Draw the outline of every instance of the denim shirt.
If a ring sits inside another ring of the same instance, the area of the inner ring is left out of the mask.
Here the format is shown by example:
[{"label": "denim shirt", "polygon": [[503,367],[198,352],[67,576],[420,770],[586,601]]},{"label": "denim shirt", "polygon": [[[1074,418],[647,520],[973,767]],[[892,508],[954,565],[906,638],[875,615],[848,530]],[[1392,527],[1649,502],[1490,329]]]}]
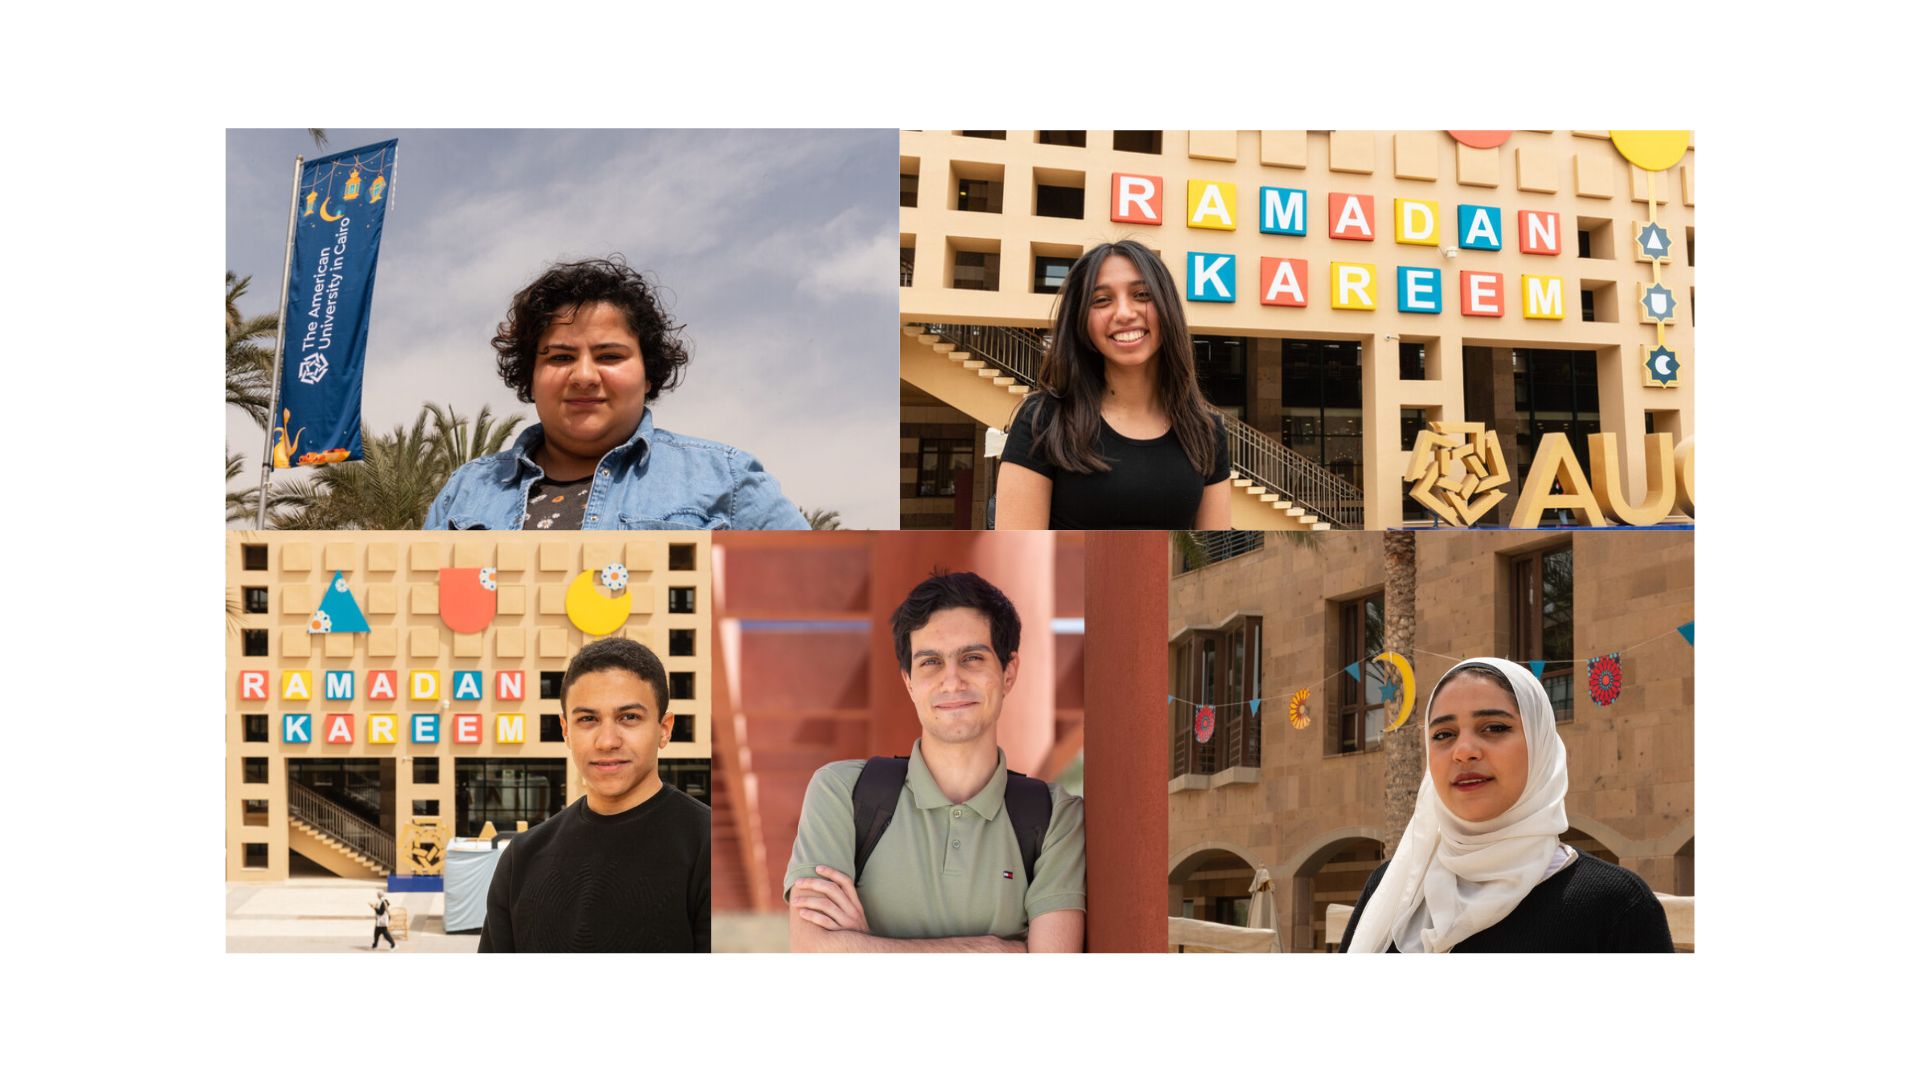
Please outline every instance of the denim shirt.
[{"label": "denim shirt", "polygon": [[[780,492],[779,484],[752,455],[725,444],[686,437],[655,428],[649,407],[632,438],[605,454],[596,467],[582,521],[582,529],[668,530],[673,529],[807,530],[808,522]],[[423,528],[517,530],[523,527],[529,488],[545,475],[531,456],[543,439],[543,427],[537,423],[524,430],[509,450],[471,461],[456,471],[435,499]]]}]

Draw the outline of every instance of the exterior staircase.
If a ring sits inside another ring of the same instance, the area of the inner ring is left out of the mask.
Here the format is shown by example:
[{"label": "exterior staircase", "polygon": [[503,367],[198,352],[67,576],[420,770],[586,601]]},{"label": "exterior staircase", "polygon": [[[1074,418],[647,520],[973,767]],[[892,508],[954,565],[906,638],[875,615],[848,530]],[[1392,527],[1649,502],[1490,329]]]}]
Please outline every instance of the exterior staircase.
[{"label": "exterior staircase", "polygon": [[288,780],[289,842],[292,849],[342,877],[375,879],[386,877],[397,863],[394,839],[376,823],[368,821],[302,784]]},{"label": "exterior staircase", "polygon": [[[968,414],[978,422],[1004,431],[1020,401],[1035,388],[1046,341],[1040,332],[1027,328],[979,325],[910,324],[903,327],[901,371],[903,379]],[[1270,531],[1325,531],[1335,527],[1360,529],[1363,519],[1362,494],[1356,488],[1244,422],[1227,417],[1228,439],[1232,462],[1232,524],[1235,529]]]}]

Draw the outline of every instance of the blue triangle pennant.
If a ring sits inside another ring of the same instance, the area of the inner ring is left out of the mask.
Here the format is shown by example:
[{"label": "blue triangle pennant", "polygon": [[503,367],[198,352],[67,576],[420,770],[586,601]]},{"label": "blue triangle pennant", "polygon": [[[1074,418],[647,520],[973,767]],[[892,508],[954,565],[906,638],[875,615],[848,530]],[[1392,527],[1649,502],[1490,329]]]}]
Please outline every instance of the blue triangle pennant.
[{"label": "blue triangle pennant", "polygon": [[1365,683],[1360,671],[1360,665],[1358,661],[1348,665],[1343,669],[1345,673],[1357,680]]},{"label": "blue triangle pennant", "polygon": [[1686,623],[1676,628],[1678,633],[1683,637],[1690,646],[1694,645],[1694,622],[1690,620]]},{"label": "blue triangle pennant", "polygon": [[1543,675],[1547,662],[1544,660],[1529,660],[1527,663],[1532,673],[1536,679],[1540,679]]},{"label": "blue triangle pennant", "polygon": [[1257,718],[1261,702],[1261,699],[1256,697],[1249,702],[1250,706],[1251,715]]}]

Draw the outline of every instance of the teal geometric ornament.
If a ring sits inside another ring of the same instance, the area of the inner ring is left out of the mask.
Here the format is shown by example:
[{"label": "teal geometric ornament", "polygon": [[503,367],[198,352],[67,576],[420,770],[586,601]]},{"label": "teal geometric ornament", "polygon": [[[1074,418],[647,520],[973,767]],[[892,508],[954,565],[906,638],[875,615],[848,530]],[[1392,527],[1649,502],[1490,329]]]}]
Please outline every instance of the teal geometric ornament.
[{"label": "teal geometric ornament", "polygon": [[1663,344],[1649,352],[1645,362],[1650,378],[1662,385],[1673,383],[1679,377],[1677,355]]},{"label": "teal geometric ornament", "polygon": [[369,632],[370,626],[348,588],[343,572],[337,570],[309,623],[309,634]]},{"label": "teal geometric ornament", "polygon": [[1636,240],[1642,252],[1654,259],[1666,257],[1670,254],[1670,237],[1666,230],[1656,223],[1648,223],[1637,235]]}]

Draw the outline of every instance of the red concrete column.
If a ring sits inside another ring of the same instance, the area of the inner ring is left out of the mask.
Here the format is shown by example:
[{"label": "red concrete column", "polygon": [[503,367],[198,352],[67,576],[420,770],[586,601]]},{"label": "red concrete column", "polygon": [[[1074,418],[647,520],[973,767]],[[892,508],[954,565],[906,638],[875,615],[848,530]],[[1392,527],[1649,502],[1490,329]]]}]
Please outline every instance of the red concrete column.
[{"label": "red concrete column", "polygon": [[997,734],[1011,770],[1030,773],[1041,765],[1055,738],[1053,611],[1056,549],[1052,535],[1042,532],[922,532],[873,533],[869,603],[872,622],[869,672],[870,754],[905,755],[920,732],[919,721],[902,682],[890,632],[890,616],[908,593],[937,567],[947,571],[972,571],[1004,591],[1022,618],[1020,669],[1017,682],[1002,711]]},{"label": "red concrete column", "polygon": [[1166,889],[1168,836],[1166,694],[1168,599],[1168,546],[1164,532],[1087,533],[1085,663],[1086,728],[1085,775],[1089,952],[1165,952],[1167,939]]}]

